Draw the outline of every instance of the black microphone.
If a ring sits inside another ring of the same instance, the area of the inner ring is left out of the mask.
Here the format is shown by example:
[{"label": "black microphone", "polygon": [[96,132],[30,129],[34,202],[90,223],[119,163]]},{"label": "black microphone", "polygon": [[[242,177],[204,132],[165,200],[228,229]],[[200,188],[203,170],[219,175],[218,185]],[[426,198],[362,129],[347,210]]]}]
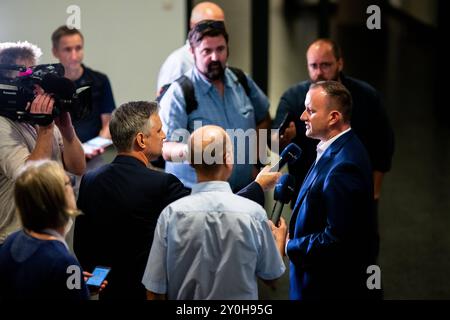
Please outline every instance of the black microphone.
[{"label": "black microphone", "polygon": [[275,187],[274,192],[274,197],[275,203],[272,211],[271,218],[272,222],[277,226],[284,206],[284,204],[290,203],[290,201],[294,195],[295,191],[295,177],[289,174],[284,174],[279,180]]},{"label": "black microphone", "polygon": [[299,160],[300,157],[302,153],[302,149],[297,145],[295,143],[291,143],[281,152],[279,161],[268,171],[273,172],[280,171],[282,167],[287,164],[287,163],[292,164]]}]

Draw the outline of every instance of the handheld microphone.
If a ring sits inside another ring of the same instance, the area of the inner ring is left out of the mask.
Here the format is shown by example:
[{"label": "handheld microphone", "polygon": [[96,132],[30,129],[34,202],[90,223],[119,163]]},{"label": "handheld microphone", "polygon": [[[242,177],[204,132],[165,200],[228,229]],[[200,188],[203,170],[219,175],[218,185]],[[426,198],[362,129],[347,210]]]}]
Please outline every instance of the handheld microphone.
[{"label": "handheld microphone", "polygon": [[302,153],[302,149],[297,145],[295,143],[291,143],[281,152],[279,161],[268,171],[273,172],[275,172],[281,170],[281,168],[285,166],[287,163],[292,164],[299,160],[300,157]]},{"label": "handheld microphone", "polygon": [[275,187],[274,192],[274,197],[275,203],[272,211],[271,218],[272,222],[277,226],[284,206],[284,204],[290,203],[290,201],[294,195],[295,191],[295,177],[289,174],[284,174],[279,180]]}]

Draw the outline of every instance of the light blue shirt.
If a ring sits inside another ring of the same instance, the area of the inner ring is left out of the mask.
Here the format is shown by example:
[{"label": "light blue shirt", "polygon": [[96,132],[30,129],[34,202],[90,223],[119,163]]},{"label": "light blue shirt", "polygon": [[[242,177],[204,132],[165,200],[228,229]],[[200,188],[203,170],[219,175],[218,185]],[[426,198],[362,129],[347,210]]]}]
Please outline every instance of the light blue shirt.
[{"label": "light blue shirt", "polygon": [[170,84],[173,82],[194,66],[194,61],[192,53],[190,51],[190,45],[187,39],[185,45],[177,49],[170,54],[165,61],[161,67],[158,75],[157,86],[158,91],[165,85]]},{"label": "light blue shirt", "polygon": [[255,202],[233,194],[227,182],[217,181],[201,183],[194,185],[190,196],[179,199],[165,208],[159,217],[147,265],[142,282],[149,291],[161,294],[167,294],[169,299],[258,299],[257,277],[267,280],[279,278],[286,270],[276,246],[264,209]]},{"label": "light blue shirt", "polygon": [[[187,115],[185,100],[180,86],[176,81],[172,84],[164,95],[160,103],[160,115],[167,140],[187,143],[188,135],[199,127],[195,122],[205,125],[216,125],[228,130],[242,129],[245,133],[249,129],[256,130],[256,124],[265,119],[269,106],[269,101],[259,87],[247,76],[247,80],[251,93],[249,98],[233,72],[226,68],[225,73],[225,87],[223,98],[215,87],[195,67],[184,74],[193,81],[196,101],[198,102],[198,108]],[[239,140],[231,137],[234,143],[234,157],[235,163],[232,175],[229,180],[231,187],[236,191],[246,186],[253,180],[252,175],[253,165],[257,160],[256,150],[250,148],[247,142],[243,148],[237,148]],[[194,169],[187,163],[176,163],[167,161],[166,166],[166,171],[175,175],[189,188],[197,181]],[[238,160],[242,160],[243,164],[236,164]]]}]

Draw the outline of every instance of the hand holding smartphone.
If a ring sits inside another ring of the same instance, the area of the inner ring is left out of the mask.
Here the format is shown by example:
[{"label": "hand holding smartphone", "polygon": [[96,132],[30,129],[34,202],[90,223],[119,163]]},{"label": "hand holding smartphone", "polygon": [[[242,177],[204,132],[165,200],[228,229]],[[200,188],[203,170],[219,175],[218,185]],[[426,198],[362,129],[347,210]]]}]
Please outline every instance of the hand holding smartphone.
[{"label": "hand holding smartphone", "polygon": [[92,273],[92,276],[88,279],[86,283],[87,285],[99,288],[101,287],[109,272],[110,272],[110,268],[108,267],[101,266],[97,266]]}]

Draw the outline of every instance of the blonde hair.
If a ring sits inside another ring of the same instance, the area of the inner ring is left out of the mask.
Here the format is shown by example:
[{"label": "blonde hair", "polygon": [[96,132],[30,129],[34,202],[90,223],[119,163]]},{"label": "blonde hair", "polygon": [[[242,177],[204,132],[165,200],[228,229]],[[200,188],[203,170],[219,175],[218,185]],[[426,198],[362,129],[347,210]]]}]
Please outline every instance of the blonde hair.
[{"label": "blonde hair", "polygon": [[47,228],[55,229],[65,226],[70,218],[79,214],[78,210],[69,209],[65,191],[65,179],[66,175],[61,165],[55,161],[49,160],[40,160],[38,161],[30,161],[23,167],[16,178],[14,190],[14,196],[17,210],[24,228],[33,231],[41,231]]}]

